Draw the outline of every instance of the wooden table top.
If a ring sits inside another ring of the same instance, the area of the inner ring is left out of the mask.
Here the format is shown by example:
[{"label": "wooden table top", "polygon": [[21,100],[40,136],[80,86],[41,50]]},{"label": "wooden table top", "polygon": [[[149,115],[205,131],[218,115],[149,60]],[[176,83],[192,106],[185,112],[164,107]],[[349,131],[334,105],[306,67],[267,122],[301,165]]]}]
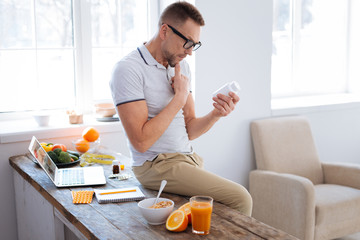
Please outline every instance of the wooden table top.
[{"label": "wooden table top", "polygon": [[[77,190],[109,189],[133,186],[139,186],[147,197],[156,197],[158,191],[153,191],[145,188],[139,183],[135,177],[123,181],[108,179],[106,185],[89,187],[57,188],[48,177],[41,167],[34,163],[30,154],[10,157],[9,162],[12,167],[28,182],[74,226],[88,239],[142,239],[147,240],[152,239],[156,240],[163,239],[247,239],[298,239],[282,231],[269,226],[251,217],[246,216],[218,202],[214,202],[212,217],[210,234],[205,236],[200,236],[192,234],[190,225],[185,232],[176,233],[166,230],[165,224],[159,225],[149,225],[142,216],[137,206],[137,202],[111,203],[99,204],[94,196],[92,204],[72,204],[71,190]],[[183,204],[189,201],[189,197],[166,193],[162,193],[161,197],[169,198],[174,201],[175,205],[174,209],[178,208]],[[111,165],[103,165],[106,177],[111,173]],[[125,170],[132,174],[130,169]]]}]

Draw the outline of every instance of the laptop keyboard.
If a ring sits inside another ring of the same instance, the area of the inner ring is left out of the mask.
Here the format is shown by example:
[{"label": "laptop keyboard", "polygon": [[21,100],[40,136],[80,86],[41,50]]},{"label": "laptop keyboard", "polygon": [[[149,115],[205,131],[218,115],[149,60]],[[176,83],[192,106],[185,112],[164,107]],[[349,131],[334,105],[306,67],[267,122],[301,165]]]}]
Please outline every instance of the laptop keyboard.
[{"label": "laptop keyboard", "polygon": [[63,169],[62,172],[62,180],[61,184],[64,185],[85,184],[84,183],[84,173],[83,169],[79,168],[80,169],[74,168],[76,169]]}]

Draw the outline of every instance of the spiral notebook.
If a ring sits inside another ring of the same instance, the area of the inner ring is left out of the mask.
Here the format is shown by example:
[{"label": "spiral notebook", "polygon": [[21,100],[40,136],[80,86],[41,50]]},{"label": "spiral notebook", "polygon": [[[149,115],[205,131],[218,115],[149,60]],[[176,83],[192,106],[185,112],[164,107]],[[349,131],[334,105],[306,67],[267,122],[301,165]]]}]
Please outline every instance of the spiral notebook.
[{"label": "spiral notebook", "polygon": [[127,187],[129,188],[111,189],[102,190],[100,189],[94,189],[96,198],[99,203],[120,202],[134,201],[141,200],[145,198],[145,196],[139,187]]}]

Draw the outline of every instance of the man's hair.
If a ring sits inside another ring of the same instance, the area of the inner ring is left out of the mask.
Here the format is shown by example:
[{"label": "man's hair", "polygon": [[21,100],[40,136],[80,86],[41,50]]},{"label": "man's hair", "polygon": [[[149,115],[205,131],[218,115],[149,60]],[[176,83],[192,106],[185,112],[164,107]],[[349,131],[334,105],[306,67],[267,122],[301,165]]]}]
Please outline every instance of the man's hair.
[{"label": "man's hair", "polygon": [[160,17],[159,22],[159,28],[162,24],[167,23],[169,23],[182,26],[180,25],[184,24],[189,18],[191,19],[196,23],[201,26],[204,26],[205,24],[204,20],[201,14],[196,7],[189,3],[185,2],[177,2],[168,6],[163,12]]}]

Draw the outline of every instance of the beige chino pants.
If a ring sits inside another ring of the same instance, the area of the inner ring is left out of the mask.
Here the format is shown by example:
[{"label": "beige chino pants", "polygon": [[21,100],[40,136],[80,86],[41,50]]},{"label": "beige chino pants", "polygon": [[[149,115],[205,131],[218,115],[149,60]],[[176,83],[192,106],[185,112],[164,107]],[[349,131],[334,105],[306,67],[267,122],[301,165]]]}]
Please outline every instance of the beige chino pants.
[{"label": "beige chino pants", "polygon": [[241,185],[229,180],[216,175],[203,169],[203,161],[201,157],[196,154],[164,153],[165,154],[160,154],[152,161],[147,161],[141,166],[133,166],[133,171],[136,177],[143,186],[150,189],[158,190],[160,185],[161,180],[165,179],[168,183],[163,191],[187,196],[204,195],[211,196],[214,200],[222,203],[232,208],[237,210],[246,215],[250,216],[252,211],[252,199],[248,191]]}]

